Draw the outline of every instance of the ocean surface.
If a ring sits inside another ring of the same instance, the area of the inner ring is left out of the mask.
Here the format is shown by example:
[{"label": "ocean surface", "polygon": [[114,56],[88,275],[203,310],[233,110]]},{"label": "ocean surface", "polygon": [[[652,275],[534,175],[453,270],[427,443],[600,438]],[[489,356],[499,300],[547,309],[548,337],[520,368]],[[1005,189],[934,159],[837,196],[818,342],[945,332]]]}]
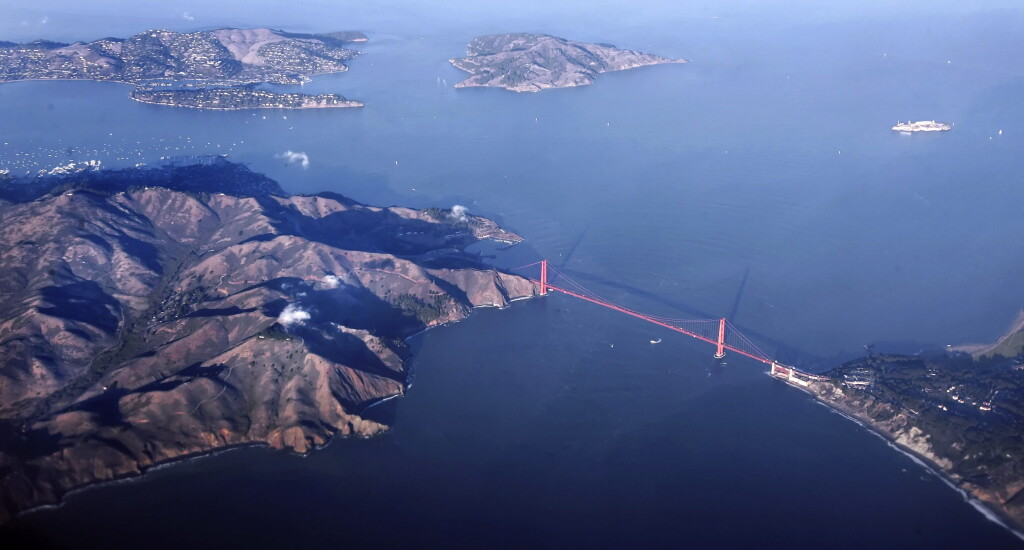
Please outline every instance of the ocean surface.
[{"label": "ocean surface", "polygon": [[[0,167],[19,174],[87,158],[120,167],[186,154],[225,154],[277,179],[290,192],[336,191],[370,204],[449,207],[457,203],[498,220],[528,240],[494,259],[506,268],[546,258],[576,280],[627,307],[671,317],[728,317],[783,362],[820,372],[859,355],[867,343],[883,351],[908,352],[997,338],[1024,303],[1024,155],[1023,11],[1011,3],[818,6],[800,1],[770,10],[752,2],[673,4],[524,2],[517,5],[329,2],[261,3],[181,3],[179,8],[16,1],[0,26],[0,40],[85,40],[146,30],[267,26],[301,32],[359,29],[371,37],[347,73],[317,77],[304,91],[337,92],[366,103],[364,109],[234,112],[180,110],[132,102],[124,85],[88,82],[25,82],[0,85]],[[764,375],[764,366],[742,358],[712,359],[713,348],[564,295],[475,312],[469,320],[413,337],[415,382],[408,395],[367,412],[394,425],[392,433],[370,440],[338,440],[304,458],[252,447],[160,468],[139,479],[75,493],[63,506],[23,516],[19,527],[33,536],[68,546],[183,548],[197,541],[205,547],[622,546],[900,548],[1013,547],[1022,541],[980,513],[945,483],[862,428]],[[514,31],[542,32],[693,60],[600,76],[593,86],[529,94],[451,87],[463,75],[447,63],[477,34]],[[903,136],[889,130],[899,119],[955,122],[953,132]],[[286,151],[308,154],[309,167],[286,162]]]}]

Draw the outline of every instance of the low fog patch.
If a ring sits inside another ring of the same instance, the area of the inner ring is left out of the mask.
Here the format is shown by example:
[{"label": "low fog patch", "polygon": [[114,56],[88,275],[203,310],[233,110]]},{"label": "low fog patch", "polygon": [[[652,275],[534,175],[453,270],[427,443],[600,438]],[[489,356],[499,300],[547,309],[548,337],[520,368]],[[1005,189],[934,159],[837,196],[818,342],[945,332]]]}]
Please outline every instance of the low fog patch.
[{"label": "low fog patch", "polygon": [[304,152],[297,152],[288,150],[283,153],[275,156],[278,158],[284,159],[287,164],[299,164],[303,169],[307,169],[310,163],[308,155]]},{"label": "low fog patch", "polygon": [[309,312],[303,309],[298,305],[293,303],[286,306],[277,319],[280,324],[286,328],[294,324],[302,325],[312,317]]},{"label": "low fog patch", "polygon": [[468,208],[462,205],[455,204],[451,209],[449,216],[450,219],[457,222],[467,222],[468,218],[467,214],[468,212]]},{"label": "low fog patch", "polygon": [[321,283],[325,289],[334,289],[339,287],[341,283],[341,279],[337,276],[332,274],[328,274],[321,279]]}]

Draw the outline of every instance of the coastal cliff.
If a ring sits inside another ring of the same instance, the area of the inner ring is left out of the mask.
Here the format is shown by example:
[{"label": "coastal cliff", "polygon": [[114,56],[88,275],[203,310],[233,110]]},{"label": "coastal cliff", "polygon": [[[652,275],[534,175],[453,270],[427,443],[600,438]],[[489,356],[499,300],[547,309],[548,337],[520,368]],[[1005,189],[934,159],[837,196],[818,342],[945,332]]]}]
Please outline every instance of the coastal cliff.
[{"label": "coastal cliff", "polygon": [[513,34],[478,36],[468,44],[466,57],[449,59],[454,66],[471,74],[469,78],[456,84],[456,88],[475,87],[498,87],[517,92],[535,92],[545,89],[578,86],[591,84],[600,73],[666,63],[687,63],[685,59],[672,59],[618,48],[605,44],[582,43],[542,34],[512,33]]},{"label": "coastal cliff", "polygon": [[203,164],[113,171],[91,171],[24,181],[5,180],[0,191],[1,241],[5,257],[0,285],[0,520],[28,508],[56,501],[78,486],[139,474],[152,465],[233,446],[259,443],[303,454],[337,436],[372,436],[388,428],[359,415],[369,404],[405,392],[406,337],[425,328],[461,320],[476,306],[503,305],[536,292],[530,281],[489,268],[462,248],[483,238],[515,243],[521,239],[490,221],[458,210],[369,207],[336,194],[288,196],[271,180],[219,158]]},{"label": "coastal cliff", "polygon": [[999,357],[978,362],[965,353],[954,353],[925,356],[873,355],[845,364],[822,375],[789,381],[826,405],[864,424],[899,447],[917,456],[971,497],[982,503],[1019,532],[1024,532],[1024,421],[1024,366],[1020,358]]}]

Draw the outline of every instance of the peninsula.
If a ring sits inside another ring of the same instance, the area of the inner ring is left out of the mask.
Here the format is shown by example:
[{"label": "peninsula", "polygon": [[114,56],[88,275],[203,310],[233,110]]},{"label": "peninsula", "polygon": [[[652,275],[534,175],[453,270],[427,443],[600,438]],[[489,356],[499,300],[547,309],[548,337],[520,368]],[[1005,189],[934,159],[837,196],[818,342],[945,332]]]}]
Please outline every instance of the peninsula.
[{"label": "peninsula", "polygon": [[875,354],[847,363],[821,375],[810,374],[774,364],[771,374],[807,392],[820,402],[868,427],[895,445],[923,461],[976,502],[990,510],[1006,524],[1020,533],[1024,533],[1024,407],[1024,357],[1021,353],[1021,333],[1018,326],[996,345],[979,347],[975,355],[953,350],[911,356]]},{"label": "peninsula", "polygon": [[96,482],[137,475],[154,465],[233,446],[257,443],[302,454],[336,436],[371,436],[389,428],[359,415],[368,405],[406,391],[407,336],[429,327],[460,320],[478,306],[502,306],[536,292],[530,281],[493,269],[462,249],[484,238],[515,244],[522,239],[486,219],[467,214],[464,208],[419,210],[368,206],[336,194],[289,196],[272,180],[218,157],[124,170],[66,169],[32,178],[0,177],[0,242],[4,258],[0,276],[0,521],[34,506],[56,502],[70,490]]},{"label": "peninsula", "polygon": [[906,122],[898,122],[897,125],[893,126],[891,130],[902,132],[929,132],[946,131],[951,130],[952,125],[931,120],[929,121],[918,121],[914,122],[910,121]]},{"label": "peninsula", "polygon": [[[367,38],[360,33],[299,34],[263,28],[251,29],[222,29],[182,34],[166,30],[151,30],[125,39],[105,38],[86,43],[65,44],[40,40],[23,44],[0,43],[0,81],[72,79],[117,82],[135,85],[132,98],[150,103],[217,109],[343,107],[362,105],[337,96],[329,98],[295,93],[276,94],[255,88],[255,84],[302,84],[315,75],[347,71],[345,62],[361,54],[344,46],[351,42],[363,42]],[[187,87],[170,91],[158,89],[170,83],[186,83]]]},{"label": "peninsula", "polygon": [[686,59],[673,59],[622,49],[606,44],[596,44],[577,42],[543,34],[515,33],[511,34],[479,36],[468,44],[466,57],[449,59],[454,66],[469,73],[470,77],[456,84],[456,88],[475,87],[498,87],[517,92],[535,92],[545,89],[578,86],[591,84],[600,73],[667,63],[687,63]]}]

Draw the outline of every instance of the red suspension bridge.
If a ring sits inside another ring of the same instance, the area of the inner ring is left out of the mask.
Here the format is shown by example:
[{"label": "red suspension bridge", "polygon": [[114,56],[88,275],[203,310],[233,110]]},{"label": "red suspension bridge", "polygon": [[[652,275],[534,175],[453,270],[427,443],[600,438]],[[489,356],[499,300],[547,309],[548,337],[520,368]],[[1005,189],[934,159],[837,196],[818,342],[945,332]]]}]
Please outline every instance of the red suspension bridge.
[{"label": "red suspension bridge", "polygon": [[512,269],[538,285],[540,295],[545,295],[550,292],[558,292],[626,314],[716,346],[715,358],[724,358],[727,351],[736,353],[771,366],[770,374],[801,386],[807,386],[813,380],[821,378],[779,363],[762,350],[725,318],[695,320],[664,317],[647,314],[622,306],[600,296],[548,264],[547,260],[543,260]]}]

